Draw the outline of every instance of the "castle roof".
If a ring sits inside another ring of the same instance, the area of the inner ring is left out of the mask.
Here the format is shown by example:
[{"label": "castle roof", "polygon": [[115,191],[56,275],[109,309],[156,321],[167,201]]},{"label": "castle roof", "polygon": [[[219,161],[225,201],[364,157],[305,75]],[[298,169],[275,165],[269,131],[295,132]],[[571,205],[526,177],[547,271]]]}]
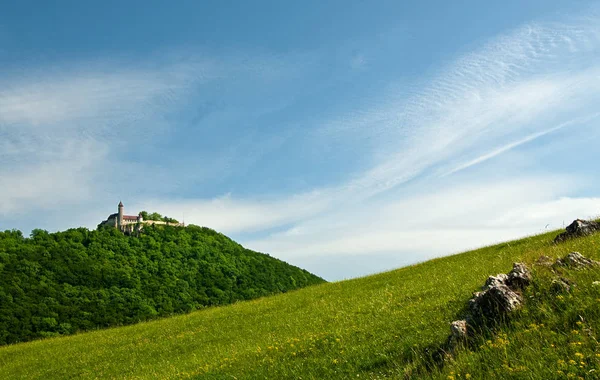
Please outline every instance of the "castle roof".
[{"label": "castle roof", "polygon": [[137,220],[138,218],[138,216],[126,215],[124,215],[123,218],[125,220]]},{"label": "castle roof", "polygon": [[120,200],[118,207],[123,207],[123,204]]}]

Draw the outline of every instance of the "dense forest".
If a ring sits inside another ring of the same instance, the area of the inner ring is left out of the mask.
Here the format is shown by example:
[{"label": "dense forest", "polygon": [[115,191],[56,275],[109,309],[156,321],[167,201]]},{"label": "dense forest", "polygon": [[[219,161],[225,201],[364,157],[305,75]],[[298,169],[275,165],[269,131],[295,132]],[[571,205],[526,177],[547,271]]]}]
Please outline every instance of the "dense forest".
[{"label": "dense forest", "polygon": [[93,231],[81,228],[54,233],[35,229],[28,238],[17,230],[0,232],[0,344],[20,342],[44,337],[75,333],[79,331],[133,323],[171,314],[187,312],[209,306],[221,305],[287,291],[325,281],[306,271],[264,254],[246,249],[225,236],[208,228],[193,226],[186,227],[146,226],[140,236],[126,236],[114,228],[103,228]]}]

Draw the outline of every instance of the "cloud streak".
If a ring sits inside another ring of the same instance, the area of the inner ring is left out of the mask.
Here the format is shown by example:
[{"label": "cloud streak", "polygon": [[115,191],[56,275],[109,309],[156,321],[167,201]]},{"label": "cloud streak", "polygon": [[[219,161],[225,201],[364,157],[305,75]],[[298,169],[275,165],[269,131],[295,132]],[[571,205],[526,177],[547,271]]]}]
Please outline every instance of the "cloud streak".
[{"label": "cloud streak", "polygon": [[[460,59],[432,80],[419,94],[408,99],[399,98],[361,114],[356,120],[345,118],[343,133],[380,136],[374,168],[358,175],[350,184],[377,193],[409,181],[435,165],[457,158],[481,147],[494,151],[503,148],[493,146],[504,140],[521,141],[529,136],[543,135],[549,123],[556,124],[571,123],[573,118],[588,117],[598,99],[600,84],[600,67],[592,57],[581,58],[588,50],[593,39],[580,37],[584,31],[593,36],[598,31],[597,24],[589,23],[575,28],[564,26],[554,29],[541,25],[528,25],[507,36],[490,43],[480,51]],[[572,54],[565,57],[563,53],[568,49]],[[333,138],[344,138],[337,132]]]},{"label": "cloud streak", "polygon": [[586,122],[600,116],[597,112],[596,114],[583,118],[578,118],[549,129],[536,133],[532,134],[514,142],[512,142],[501,147],[493,150],[472,160],[460,165],[453,169],[443,174],[442,177],[448,176],[484,162],[520,146],[560,130],[564,128],[576,125],[580,123]]}]

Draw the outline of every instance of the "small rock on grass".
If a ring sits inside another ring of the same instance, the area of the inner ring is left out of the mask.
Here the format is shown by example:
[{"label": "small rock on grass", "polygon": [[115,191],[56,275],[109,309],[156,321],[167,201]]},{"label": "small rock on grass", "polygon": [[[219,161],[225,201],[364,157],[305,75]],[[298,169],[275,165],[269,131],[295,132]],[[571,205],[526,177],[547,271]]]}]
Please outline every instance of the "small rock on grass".
[{"label": "small rock on grass", "polygon": [[554,263],[552,259],[549,256],[543,255],[539,257],[533,265],[542,266],[550,267]]},{"label": "small rock on grass", "polygon": [[466,320],[456,320],[458,321],[453,321],[451,324],[451,333],[452,339],[458,341],[466,339],[468,335],[468,329]]},{"label": "small rock on grass", "polygon": [[566,279],[561,277],[553,280],[550,286],[550,290],[555,294],[567,293],[571,291],[571,290],[574,285],[572,282]]},{"label": "small rock on grass", "polygon": [[578,252],[572,252],[568,254],[568,255],[561,259],[557,259],[555,263],[556,266],[566,267],[570,268],[581,269],[600,265],[600,262],[589,259],[585,257]]}]

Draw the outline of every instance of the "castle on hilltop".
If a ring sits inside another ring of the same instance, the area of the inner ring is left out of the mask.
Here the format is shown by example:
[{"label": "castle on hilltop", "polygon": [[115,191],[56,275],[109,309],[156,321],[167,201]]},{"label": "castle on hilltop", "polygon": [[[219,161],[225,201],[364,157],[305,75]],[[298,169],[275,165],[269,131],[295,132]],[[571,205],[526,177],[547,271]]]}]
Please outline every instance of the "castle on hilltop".
[{"label": "castle on hilltop", "polygon": [[159,220],[145,220],[141,211],[137,216],[124,215],[124,206],[122,202],[119,202],[118,207],[118,212],[108,216],[107,220],[101,222],[99,226],[110,226],[118,229],[124,232],[130,233],[135,231],[139,231],[143,225],[159,225],[182,226],[186,226],[182,223]]}]

